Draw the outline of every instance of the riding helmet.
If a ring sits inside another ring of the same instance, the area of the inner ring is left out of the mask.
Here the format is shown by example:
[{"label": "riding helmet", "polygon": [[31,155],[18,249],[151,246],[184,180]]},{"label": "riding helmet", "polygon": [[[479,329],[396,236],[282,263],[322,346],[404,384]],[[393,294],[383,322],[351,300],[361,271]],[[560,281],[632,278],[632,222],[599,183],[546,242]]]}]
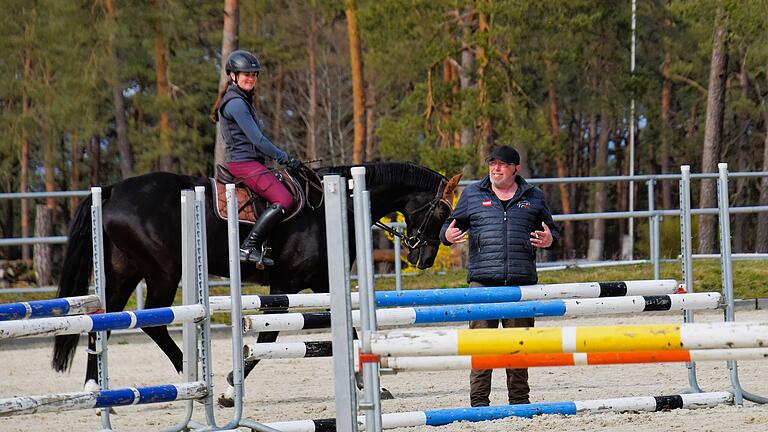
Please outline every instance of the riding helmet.
[{"label": "riding helmet", "polygon": [[226,63],[226,73],[251,72],[259,72],[261,68],[260,62],[256,56],[250,52],[245,50],[234,50],[228,57]]}]

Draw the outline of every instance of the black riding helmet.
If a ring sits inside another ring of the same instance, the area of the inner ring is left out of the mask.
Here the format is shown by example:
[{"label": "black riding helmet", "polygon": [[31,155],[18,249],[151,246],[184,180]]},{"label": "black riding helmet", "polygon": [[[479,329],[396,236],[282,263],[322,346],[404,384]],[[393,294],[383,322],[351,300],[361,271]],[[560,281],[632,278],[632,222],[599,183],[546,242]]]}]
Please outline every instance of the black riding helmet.
[{"label": "black riding helmet", "polygon": [[245,50],[234,50],[228,57],[226,63],[226,73],[251,72],[259,72],[261,68],[260,62],[256,56],[250,52]]}]

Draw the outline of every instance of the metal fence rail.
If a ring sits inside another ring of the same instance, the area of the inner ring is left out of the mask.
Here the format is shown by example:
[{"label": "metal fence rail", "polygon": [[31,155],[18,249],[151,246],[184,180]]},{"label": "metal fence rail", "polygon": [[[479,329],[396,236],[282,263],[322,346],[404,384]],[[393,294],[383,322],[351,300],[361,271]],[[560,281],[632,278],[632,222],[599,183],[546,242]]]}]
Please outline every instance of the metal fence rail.
[{"label": "metal fence rail", "polygon": [[[558,214],[552,216],[555,222],[576,221],[630,219],[649,219],[649,259],[636,260],[632,259],[619,262],[603,261],[612,265],[617,265],[624,262],[637,263],[653,263],[654,278],[659,279],[661,258],[660,254],[661,230],[661,219],[665,216],[680,217],[681,209],[655,209],[655,184],[659,181],[681,181],[682,174],[649,174],[647,175],[574,177],[556,178],[539,178],[527,179],[530,184],[579,184],[584,183],[646,181],[647,187],[648,210],[644,210],[591,213]],[[0,193],[0,200],[17,199],[34,199],[79,197],[90,196],[90,190],[72,191],[11,193]],[[48,236],[46,237],[29,237],[0,239],[0,247],[41,244],[65,244],[68,236]],[[727,209],[730,214],[742,214],[768,212],[768,206],[740,206]],[[400,254],[400,243],[394,241],[396,290],[400,290],[402,286],[401,262],[397,258]],[[22,288],[0,289],[0,293],[55,292],[56,287],[38,287],[34,288]],[[755,178],[768,177],[768,172],[736,172],[727,174],[729,178]],[[564,263],[551,263],[555,266],[540,266],[540,269],[557,268],[566,268],[570,266],[597,266],[600,262],[584,263],[570,262]],[[718,215],[718,208],[701,208],[690,211],[694,215]],[[719,173],[690,174],[691,179],[718,179]],[[768,259],[766,254],[745,254],[756,259]],[[405,228],[405,223],[392,223],[388,225],[400,230]],[[463,180],[458,184],[466,186],[478,180]],[[139,295],[139,301],[143,302],[143,296]],[[739,259],[749,259],[740,255]]]}]

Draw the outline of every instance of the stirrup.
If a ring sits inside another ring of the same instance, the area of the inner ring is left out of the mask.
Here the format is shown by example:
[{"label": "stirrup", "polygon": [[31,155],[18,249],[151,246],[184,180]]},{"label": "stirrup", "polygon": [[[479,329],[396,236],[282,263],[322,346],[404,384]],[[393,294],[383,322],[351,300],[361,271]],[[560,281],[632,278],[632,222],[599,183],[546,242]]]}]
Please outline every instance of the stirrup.
[{"label": "stirrup", "polygon": [[260,253],[257,252],[257,248],[251,248],[247,249],[241,248],[239,249],[240,255],[240,261],[245,262],[254,263],[258,269],[264,269],[265,267],[274,265],[274,261],[270,258],[266,256],[267,252],[272,248],[266,247],[262,244]]}]

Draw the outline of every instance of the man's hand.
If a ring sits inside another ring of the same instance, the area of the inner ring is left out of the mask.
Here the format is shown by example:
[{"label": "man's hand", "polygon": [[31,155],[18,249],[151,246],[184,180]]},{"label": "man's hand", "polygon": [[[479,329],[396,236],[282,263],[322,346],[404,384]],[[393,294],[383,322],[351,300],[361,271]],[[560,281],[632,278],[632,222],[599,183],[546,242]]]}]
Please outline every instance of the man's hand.
[{"label": "man's hand", "polygon": [[[530,239],[531,243],[534,247],[546,248],[552,245],[553,241],[553,238],[550,230],[546,223],[542,222],[543,231],[534,231],[531,235]],[[447,232],[446,235],[447,238]]]},{"label": "man's hand", "polygon": [[456,221],[455,218],[450,224],[445,233],[446,240],[452,244],[467,242],[465,236],[466,232],[461,231],[460,229],[455,227]]}]

